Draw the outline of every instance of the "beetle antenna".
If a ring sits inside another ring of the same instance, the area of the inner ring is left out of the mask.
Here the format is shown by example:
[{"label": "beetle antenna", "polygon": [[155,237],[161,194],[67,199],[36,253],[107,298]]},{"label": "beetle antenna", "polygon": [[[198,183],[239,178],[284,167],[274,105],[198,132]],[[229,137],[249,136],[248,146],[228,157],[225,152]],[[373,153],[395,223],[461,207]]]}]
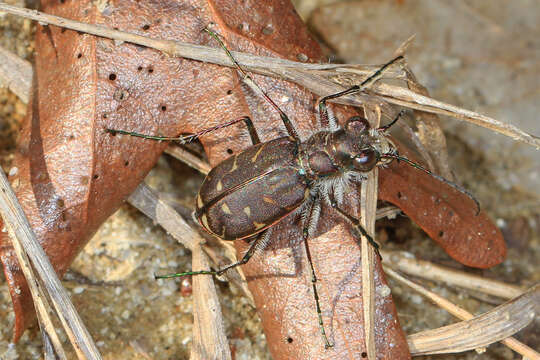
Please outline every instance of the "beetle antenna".
[{"label": "beetle antenna", "polygon": [[387,153],[385,154],[381,154],[381,158],[390,158],[395,159],[399,161],[402,161],[415,168],[424,172],[438,180],[450,186],[456,190],[464,194],[474,201],[476,205],[477,209],[476,216],[480,213],[480,204],[478,200],[473,196],[471,192],[459,185],[449,180],[448,180],[441,176],[434,173],[420,165],[404,157],[391,153]]}]

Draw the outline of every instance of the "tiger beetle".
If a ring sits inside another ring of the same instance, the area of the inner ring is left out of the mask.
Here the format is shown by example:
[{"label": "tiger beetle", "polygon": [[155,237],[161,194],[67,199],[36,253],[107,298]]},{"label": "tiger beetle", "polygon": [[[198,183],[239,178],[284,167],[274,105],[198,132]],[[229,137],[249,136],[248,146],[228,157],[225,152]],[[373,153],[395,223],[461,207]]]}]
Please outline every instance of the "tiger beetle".
[{"label": "tiger beetle", "polygon": [[469,192],[458,185],[435,174],[418,164],[398,154],[396,146],[384,133],[397,122],[402,112],[389,124],[378,128],[371,128],[366,118],[358,116],[350,117],[341,128],[334,117],[329,113],[326,104],[328,100],[362,91],[378,80],[386,69],[404,58],[398,56],[381,67],[360,84],[338,93],[323,97],[319,102],[321,129],[306,141],[302,141],[289,118],[279,107],[253,80],[237,62],[216,33],[205,29],[220,45],[244,79],[256,87],[280,116],[289,135],[265,142],[261,142],[251,119],[247,116],[189,135],[174,138],[148,135],[121,130],[107,129],[110,134],[122,134],[154,140],[188,142],[212,131],[243,121],[246,125],[253,145],[245,150],[228,158],[212,169],[206,177],[198,193],[194,215],[204,230],[224,240],[251,240],[248,250],[239,261],[214,271],[192,271],[159,276],[155,278],[171,278],[192,275],[207,275],[220,276],[230,269],[247,263],[256,251],[265,248],[271,237],[273,226],[288,216],[301,215],[303,226],[303,240],[310,269],[313,292],[320,331],[326,348],[334,346],[329,341],[324,327],[316,284],[317,280],[307,240],[312,237],[317,228],[322,203],[328,204],[346,222],[350,224],[353,236],[359,241],[363,235],[378,253],[378,245],[361,225],[358,219],[341,208],[343,197],[351,183],[361,183],[375,166],[384,165],[394,160],[401,161],[430,175],[472,198],[478,204]]}]

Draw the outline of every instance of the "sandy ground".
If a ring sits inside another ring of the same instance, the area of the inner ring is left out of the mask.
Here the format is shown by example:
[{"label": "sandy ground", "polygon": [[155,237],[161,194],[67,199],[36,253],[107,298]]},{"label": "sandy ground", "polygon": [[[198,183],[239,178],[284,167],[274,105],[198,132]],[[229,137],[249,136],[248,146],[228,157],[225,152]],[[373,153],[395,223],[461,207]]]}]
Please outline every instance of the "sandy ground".
[{"label": "sandy ground", "polygon": [[[535,0],[513,2],[510,9],[503,0],[489,2],[475,1],[348,1],[296,0],[297,9],[335,58],[346,62],[365,63],[381,63],[390,58],[394,49],[411,35],[416,33],[416,39],[406,57],[421,82],[426,85],[434,98],[483,113],[518,126],[536,135],[540,134],[540,125],[538,121],[540,48],[539,32],[540,6]],[[105,359],[188,359],[191,343],[192,303],[188,282],[153,281],[152,273],[190,268],[190,254],[143,215],[126,204],[105,223],[73,265],[64,283]],[[451,164],[457,178],[474,193],[502,229],[510,249],[508,260],[494,269],[475,273],[526,287],[539,281],[540,171],[539,157],[531,148],[474,126],[445,118],[442,124],[447,131]],[[238,290],[226,283],[218,283],[227,331],[236,359],[269,359],[264,336],[256,312]],[[379,225],[378,238],[387,240],[384,245],[387,249],[406,250],[424,259],[459,268],[416,227],[405,218]],[[408,289],[391,283],[401,322],[406,332],[411,333],[452,323],[453,318]],[[203,176],[164,156],[147,180],[174,202],[190,205]],[[10,343],[13,316],[7,287],[2,274],[0,278],[0,359],[39,359],[41,352],[41,340],[37,329],[27,331],[17,346]],[[9,167],[18,129],[27,107],[8,91],[0,88],[0,159],[5,169]],[[0,16],[0,45],[31,61],[33,51],[32,25],[29,21]],[[425,282],[433,290],[473,312],[483,312],[495,305],[475,294],[440,284]],[[433,359],[518,359],[517,355],[501,345],[493,345],[482,355],[471,352],[464,354],[427,357]],[[518,333],[517,338],[535,348],[540,348],[539,322]],[[24,1],[10,1],[17,5],[25,5]]]}]

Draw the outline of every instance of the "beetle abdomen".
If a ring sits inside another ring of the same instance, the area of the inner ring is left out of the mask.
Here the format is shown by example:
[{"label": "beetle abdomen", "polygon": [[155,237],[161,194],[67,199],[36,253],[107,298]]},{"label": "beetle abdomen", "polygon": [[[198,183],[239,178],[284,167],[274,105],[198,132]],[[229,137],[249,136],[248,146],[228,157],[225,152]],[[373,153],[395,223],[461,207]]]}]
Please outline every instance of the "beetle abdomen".
[{"label": "beetle abdomen", "polygon": [[306,186],[302,178],[294,167],[275,170],[253,181],[246,184],[206,207],[204,212],[199,215],[199,220],[204,227],[225,240],[233,240],[248,237],[259,233],[280,220],[300,205],[308,194]]},{"label": "beetle abdomen", "polygon": [[214,168],[204,181],[198,196],[196,208],[198,220],[205,229],[226,240],[232,240],[244,238],[257,234],[280,220],[299,206],[309,194],[305,180],[304,175],[300,174],[296,154],[296,143],[288,138],[279,138],[266,143],[258,144],[224,161]]}]

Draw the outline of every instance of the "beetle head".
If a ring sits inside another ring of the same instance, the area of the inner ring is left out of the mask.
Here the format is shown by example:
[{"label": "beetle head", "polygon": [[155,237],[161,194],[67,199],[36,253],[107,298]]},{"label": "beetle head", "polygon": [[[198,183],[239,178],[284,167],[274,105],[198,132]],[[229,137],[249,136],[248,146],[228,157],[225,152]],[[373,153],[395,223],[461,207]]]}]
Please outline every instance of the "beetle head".
[{"label": "beetle head", "polygon": [[368,172],[376,166],[380,159],[380,153],[374,145],[374,139],[371,133],[371,128],[368,121],[364,118],[359,116],[353,116],[347,120],[343,128],[333,133],[331,138],[329,151],[336,165],[345,170],[349,170],[361,172]]}]

